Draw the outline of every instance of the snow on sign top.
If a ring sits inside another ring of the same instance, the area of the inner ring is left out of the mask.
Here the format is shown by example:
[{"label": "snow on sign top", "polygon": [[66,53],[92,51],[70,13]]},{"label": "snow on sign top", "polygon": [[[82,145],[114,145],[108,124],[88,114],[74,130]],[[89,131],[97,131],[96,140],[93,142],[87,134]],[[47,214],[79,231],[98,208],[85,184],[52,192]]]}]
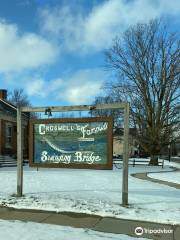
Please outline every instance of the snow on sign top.
[{"label": "snow on sign top", "polygon": [[47,119],[31,120],[30,125],[30,146],[29,144],[30,154],[29,158],[30,160],[30,166],[35,167],[45,167],[80,168],[107,169],[112,169],[112,131],[113,119],[110,117],[101,117],[97,118],[78,118],[56,119]]}]

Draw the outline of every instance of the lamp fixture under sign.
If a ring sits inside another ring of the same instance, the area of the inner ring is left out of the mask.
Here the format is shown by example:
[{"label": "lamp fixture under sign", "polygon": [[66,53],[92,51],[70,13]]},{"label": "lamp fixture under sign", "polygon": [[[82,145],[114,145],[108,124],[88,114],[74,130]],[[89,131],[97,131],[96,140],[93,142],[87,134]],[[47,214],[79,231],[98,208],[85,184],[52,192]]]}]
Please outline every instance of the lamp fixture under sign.
[{"label": "lamp fixture under sign", "polygon": [[48,115],[48,117],[51,117],[52,115],[51,109],[50,108],[46,108],[48,109],[45,109],[45,115]]}]

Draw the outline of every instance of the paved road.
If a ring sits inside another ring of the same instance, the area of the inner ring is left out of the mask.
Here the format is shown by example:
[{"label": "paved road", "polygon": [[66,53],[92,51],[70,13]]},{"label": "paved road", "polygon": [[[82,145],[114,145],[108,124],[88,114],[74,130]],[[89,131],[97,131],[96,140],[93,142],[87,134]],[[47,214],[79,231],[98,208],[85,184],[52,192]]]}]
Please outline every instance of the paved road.
[{"label": "paved road", "polygon": [[[180,189],[180,184],[175,183],[162,180],[151,178],[153,177],[146,176],[149,174],[153,172],[143,172],[141,173],[137,173],[131,174],[131,176],[144,180],[145,180],[157,183],[165,185],[176,188],[176,189]],[[172,172],[172,171],[159,171],[155,172],[152,173],[159,173]],[[179,171],[180,173],[180,169],[179,169],[172,167],[171,167],[174,171],[175,173],[175,171]]]},{"label": "paved road", "polygon": [[[172,187],[177,188],[175,189],[180,189],[180,184],[175,183],[162,180],[153,178],[148,176],[147,175],[151,173],[161,173],[172,172],[172,169],[171,171],[167,170],[169,171],[162,171],[164,172],[160,171],[154,172],[149,172],[135,173],[131,174],[131,176],[144,180],[145,180],[157,183],[166,185]],[[172,168],[174,172],[175,172],[179,171],[180,173],[180,169],[179,168],[171,167],[169,168]]]},{"label": "paved road", "polygon": [[[0,207],[0,219],[9,220],[13,220],[28,221],[42,223],[61,225],[66,226],[70,226],[80,228],[86,228],[91,229],[97,231],[112,233],[119,234],[124,234],[136,237],[135,230],[137,227],[141,227],[144,232],[141,236],[142,237],[157,240],[180,240],[180,225],[175,225],[155,223],[151,222],[122,219],[106,217],[102,217],[97,215],[92,215],[76,213],[66,212],[57,213],[48,211],[36,210],[19,210],[11,208]],[[148,231],[155,230],[161,231],[165,231],[170,233],[148,233]]]}]

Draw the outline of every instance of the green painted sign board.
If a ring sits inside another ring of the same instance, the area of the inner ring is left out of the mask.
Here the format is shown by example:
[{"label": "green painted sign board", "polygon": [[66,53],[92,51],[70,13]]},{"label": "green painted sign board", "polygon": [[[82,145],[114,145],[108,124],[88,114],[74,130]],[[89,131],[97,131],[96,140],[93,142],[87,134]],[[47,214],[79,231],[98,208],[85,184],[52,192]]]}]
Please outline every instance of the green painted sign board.
[{"label": "green painted sign board", "polygon": [[45,119],[31,120],[30,125],[30,143],[29,147],[30,151],[30,166],[35,167],[45,167],[80,168],[107,169],[112,169],[112,131],[113,119],[110,117],[100,117],[96,118],[78,118],[56,119]]}]

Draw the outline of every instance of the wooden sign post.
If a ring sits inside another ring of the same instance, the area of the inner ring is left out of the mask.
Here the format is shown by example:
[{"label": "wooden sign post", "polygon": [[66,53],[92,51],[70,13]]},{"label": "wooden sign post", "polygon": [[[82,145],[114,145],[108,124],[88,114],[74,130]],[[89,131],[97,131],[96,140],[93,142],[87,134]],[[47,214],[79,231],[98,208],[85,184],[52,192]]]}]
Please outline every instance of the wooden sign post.
[{"label": "wooden sign post", "polygon": [[21,108],[19,105],[17,108],[17,196],[20,197],[23,195],[23,163],[22,142],[22,115]]},{"label": "wooden sign post", "polygon": [[123,109],[124,111],[124,132],[123,163],[123,167],[122,188],[122,205],[127,207],[128,203],[128,173],[129,145],[128,141],[129,129],[129,103],[122,102],[122,103],[101,104],[93,105],[67,106],[60,106],[54,107],[56,106],[48,107],[18,107],[17,110],[17,196],[20,196],[19,197],[23,195],[23,166],[22,145],[22,126],[21,122],[22,120],[22,116],[21,116],[23,112],[47,112],[47,109],[51,111],[52,112],[58,112],[79,111],[88,111],[93,109],[97,110],[110,109]]}]

